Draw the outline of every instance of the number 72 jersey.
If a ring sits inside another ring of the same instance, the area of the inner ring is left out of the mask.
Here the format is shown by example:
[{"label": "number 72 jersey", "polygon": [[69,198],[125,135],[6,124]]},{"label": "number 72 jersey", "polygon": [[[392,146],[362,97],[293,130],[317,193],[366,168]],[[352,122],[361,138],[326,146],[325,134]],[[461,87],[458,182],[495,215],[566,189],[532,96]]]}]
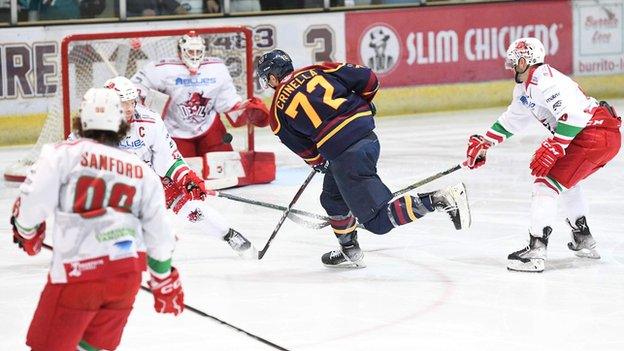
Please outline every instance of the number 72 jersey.
[{"label": "number 72 jersey", "polygon": [[352,64],[324,63],[320,65],[309,66],[296,71],[287,76],[276,89],[272,102],[270,122],[272,130],[286,146],[309,163],[321,155],[331,161],[348,147],[369,133],[374,129],[373,111],[371,109],[370,102],[376,93],[379,85],[376,76],[369,68]]}]

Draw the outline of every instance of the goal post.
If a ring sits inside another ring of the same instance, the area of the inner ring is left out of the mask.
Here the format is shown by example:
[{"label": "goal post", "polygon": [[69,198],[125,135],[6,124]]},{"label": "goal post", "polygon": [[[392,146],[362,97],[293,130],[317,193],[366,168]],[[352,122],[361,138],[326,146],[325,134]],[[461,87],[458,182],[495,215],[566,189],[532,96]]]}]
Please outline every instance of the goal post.
[{"label": "goal post", "polygon": [[[246,27],[206,27],[157,30],[72,34],[61,40],[60,85],[59,93],[49,104],[46,121],[35,146],[23,159],[7,168],[4,173],[5,179],[11,181],[23,181],[29,168],[37,158],[44,143],[59,142],[71,133],[72,118],[77,114],[82,97],[89,88],[102,86],[107,79],[120,75],[130,78],[147,62],[156,61],[166,58],[177,57],[177,44],[180,37],[192,30],[206,40],[206,55],[221,58],[229,70],[238,93],[244,98],[252,98],[254,90],[253,60],[253,40],[252,31]],[[233,143],[236,149],[253,152],[255,148],[254,141],[254,126],[249,122],[244,132],[238,130],[234,133],[237,137]]]}]

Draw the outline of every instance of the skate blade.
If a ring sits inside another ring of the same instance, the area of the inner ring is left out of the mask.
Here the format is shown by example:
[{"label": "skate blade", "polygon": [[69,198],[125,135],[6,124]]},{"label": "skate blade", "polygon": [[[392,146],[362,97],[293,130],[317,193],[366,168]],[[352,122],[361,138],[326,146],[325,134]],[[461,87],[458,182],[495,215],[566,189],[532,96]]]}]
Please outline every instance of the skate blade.
[{"label": "skate blade", "polygon": [[468,200],[467,191],[464,183],[461,182],[449,188],[455,199],[459,214],[460,220],[460,228],[456,226],[456,230],[467,229],[471,226],[471,214]]},{"label": "skate blade", "polygon": [[508,260],[507,269],[511,271],[540,273],[544,271],[545,267],[545,259],[529,259],[524,262],[520,260]]},{"label": "skate blade", "polygon": [[366,268],[366,263],[362,260],[356,262],[346,261],[342,263],[336,265],[332,265],[324,264],[325,267],[337,269],[359,269]]},{"label": "skate blade", "polygon": [[600,259],[601,257],[599,253],[594,249],[580,249],[582,250],[574,251],[574,254],[578,257],[582,258],[595,259]]}]

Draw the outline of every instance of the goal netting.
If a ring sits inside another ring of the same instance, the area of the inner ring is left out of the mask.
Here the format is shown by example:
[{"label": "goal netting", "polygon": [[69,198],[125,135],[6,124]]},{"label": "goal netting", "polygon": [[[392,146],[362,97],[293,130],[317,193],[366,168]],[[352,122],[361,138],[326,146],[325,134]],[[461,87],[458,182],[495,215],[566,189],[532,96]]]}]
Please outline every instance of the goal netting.
[{"label": "goal netting", "polygon": [[[61,44],[60,94],[49,104],[46,121],[35,145],[25,157],[5,170],[5,179],[11,181],[23,181],[29,168],[36,160],[44,144],[63,140],[71,131],[71,120],[77,112],[83,95],[90,87],[102,87],[107,79],[120,75],[130,78],[144,65],[148,62],[177,56],[177,43],[179,38],[191,29],[181,29],[126,32],[79,34],[65,37]],[[253,96],[253,78],[252,35],[249,29],[242,27],[214,27],[210,28],[192,28],[206,40],[207,55],[221,58],[228,68],[238,92],[244,98]],[[232,143],[235,149],[254,150],[253,125],[248,125],[245,131],[238,131]]]}]

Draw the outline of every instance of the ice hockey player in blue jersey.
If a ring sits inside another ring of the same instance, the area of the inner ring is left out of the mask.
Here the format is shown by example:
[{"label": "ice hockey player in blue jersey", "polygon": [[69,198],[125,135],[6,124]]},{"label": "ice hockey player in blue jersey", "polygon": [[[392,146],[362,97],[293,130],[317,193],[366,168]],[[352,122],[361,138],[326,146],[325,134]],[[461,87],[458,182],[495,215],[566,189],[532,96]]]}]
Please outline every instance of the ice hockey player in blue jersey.
[{"label": "ice hockey player in blue jersey", "polygon": [[340,249],[326,253],[320,258],[327,267],[365,267],[362,251],[357,240],[357,221],[374,234],[385,234],[395,227],[412,222],[437,209],[448,213],[457,230],[469,226],[470,216],[465,188],[461,183],[444,189],[415,196],[406,195],[393,200],[391,192],[378,176],[376,167],[380,151],[379,141],[373,131],[375,127],[374,116],[376,112],[372,101],[379,88],[377,77],[369,68],[349,63],[323,63],[294,70],[291,58],[283,50],[274,50],[263,55],[257,63],[257,71],[263,88],[271,87],[275,89],[269,119],[269,123],[272,130],[287,147],[302,158],[318,172],[325,174],[320,199],[322,205],[330,217],[331,226],[340,244]]}]

